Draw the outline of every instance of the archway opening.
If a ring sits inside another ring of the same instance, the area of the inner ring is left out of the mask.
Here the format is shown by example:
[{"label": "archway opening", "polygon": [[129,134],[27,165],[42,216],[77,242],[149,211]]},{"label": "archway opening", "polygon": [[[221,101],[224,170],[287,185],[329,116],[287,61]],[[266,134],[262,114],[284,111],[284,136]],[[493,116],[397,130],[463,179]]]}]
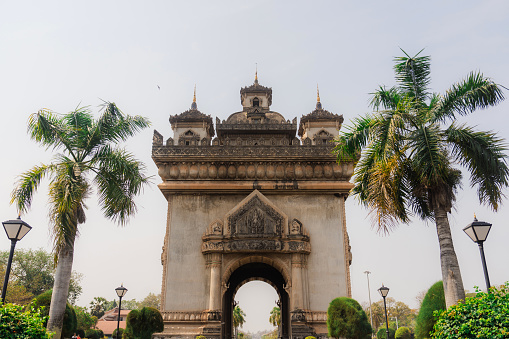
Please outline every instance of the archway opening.
[{"label": "archway opening", "polygon": [[240,330],[244,332],[256,333],[261,331],[265,334],[278,329],[278,327],[271,324],[269,319],[274,307],[278,307],[279,297],[275,288],[265,281],[257,280],[253,280],[242,285],[238,290],[234,296],[234,300],[245,314],[245,322]]},{"label": "archway opening", "polygon": [[[227,339],[234,338],[233,317],[233,310],[235,306],[237,292],[245,284],[250,281],[257,280],[268,283],[273,288],[276,293],[277,299],[272,301],[275,307],[274,301],[278,301],[280,306],[281,322],[279,329],[279,337],[284,338],[289,338],[290,313],[289,307],[290,305],[289,296],[285,289],[287,283],[281,273],[275,268],[265,263],[256,262],[246,264],[233,271],[227,283],[228,288],[223,296],[223,301],[222,338]],[[266,317],[267,325],[270,314],[270,309],[268,314],[262,314],[262,317]]]}]

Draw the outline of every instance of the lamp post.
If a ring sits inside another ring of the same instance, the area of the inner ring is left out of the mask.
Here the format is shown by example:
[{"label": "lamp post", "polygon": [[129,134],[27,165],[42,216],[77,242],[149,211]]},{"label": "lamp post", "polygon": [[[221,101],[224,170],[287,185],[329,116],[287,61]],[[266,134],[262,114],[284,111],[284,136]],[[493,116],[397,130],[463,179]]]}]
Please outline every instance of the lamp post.
[{"label": "lamp post", "polygon": [[21,220],[19,215],[18,218],[14,220],[10,220],[2,222],[4,228],[8,238],[11,240],[11,247],[5,274],[4,282],[2,290],[1,297],[2,305],[5,301],[7,288],[11,267],[16,242],[20,240],[30,231],[32,227],[25,222]]},{"label": "lamp post", "polygon": [[371,303],[370,292],[369,277],[370,271],[366,271],[364,272],[367,276],[368,290],[369,303],[370,311],[370,321],[372,329],[371,338],[373,337],[373,323],[372,312]]},{"label": "lamp post", "polygon": [[119,339],[119,325],[120,319],[121,303],[122,297],[126,294],[127,290],[125,287],[124,288],[122,283],[121,286],[116,288],[115,290],[119,298],[119,306],[117,324],[117,331],[116,335],[117,339]]},{"label": "lamp post", "polygon": [[389,289],[390,288],[386,287],[382,284],[382,288],[381,286],[378,290],[380,294],[383,298],[384,302],[384,306],[386,325],[386,339],[389,339],[389,332],[388,321],[386,305],[386,296],[388,295]]},{"label": "lamp post", "polygon": [[487,292],[489,292],[490,286],[491,288],[489,278],[484,252],[483,244],[487,237],[491,228],[492,224],[486,222],[478,221],[474,214],[474,221],[465,227],[463,230],[472,240],[478,244],[480,251],[481,257],[487,289]]}]

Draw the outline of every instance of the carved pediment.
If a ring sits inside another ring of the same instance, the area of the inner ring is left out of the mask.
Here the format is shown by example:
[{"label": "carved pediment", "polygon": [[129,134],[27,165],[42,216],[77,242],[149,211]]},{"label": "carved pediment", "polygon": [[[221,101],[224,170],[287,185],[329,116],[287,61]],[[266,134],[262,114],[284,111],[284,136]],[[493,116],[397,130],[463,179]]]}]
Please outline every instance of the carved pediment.
[{"label": "carved pediment", "polygon": [[226,215],[226,227],[227,235],[233,237],[257,237],[266,238],[281,237],[286,228],[288,217],[271,202],[257,190],[255,190]]},{"label": "carved pediment", "polygon": [[309,237],[302,224],[299,220],[293,218],[290,229],[288,225],[288,217],[268,199],[256,189],[225,215],[224,223],[218,219],[209,224],[203,237],[202,253],[223,252],[259,252],[310,253]]}]

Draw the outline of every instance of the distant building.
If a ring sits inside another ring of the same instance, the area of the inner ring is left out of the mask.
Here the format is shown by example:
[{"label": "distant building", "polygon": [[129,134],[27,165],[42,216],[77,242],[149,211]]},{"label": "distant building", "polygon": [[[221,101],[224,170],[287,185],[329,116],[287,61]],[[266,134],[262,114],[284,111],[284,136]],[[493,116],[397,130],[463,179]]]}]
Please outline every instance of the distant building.
[{"label": "distant building", "polygon": [[[118,311],[118,307],[116,307],[111,310],[107,311],[98,321],[96,325],[96,329],[101,329],[106,336],[112,336],[113,332],[117,327]],[[120,318],[119,327],[125,329],[127,316],[131,310],[122,309],[120,312]]]}]

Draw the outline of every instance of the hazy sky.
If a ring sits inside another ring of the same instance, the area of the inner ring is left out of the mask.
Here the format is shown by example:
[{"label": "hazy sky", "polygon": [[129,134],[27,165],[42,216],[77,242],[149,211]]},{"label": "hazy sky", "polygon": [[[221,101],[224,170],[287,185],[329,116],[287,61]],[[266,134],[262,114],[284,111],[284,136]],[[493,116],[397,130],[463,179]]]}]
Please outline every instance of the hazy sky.
[{"label": "hazy sky", "polygon": [[[368,111],[369,94],[382,84],[393,86],[393,57],[401,55],[400,47],[412,55],[425,48],[424,54],[432,56],[432,90],[442,92],[473,70],[478,70],[509,88],[509,1],[254,1],[0,1],[0,111],[5,122],[1,125],[0,219],[7,220],[17,217],[15,208],[8,203],[16,176],[36,164],[49,161],[52,156],[29,139],[26,130],[28,115],[44,107],[64,114],[80,105],[89,105],[95,113],[102,99],[115,102],[126,114],[147,116],[153,125],[128,142],[127,148],[145,162],[154,182],[138,199],[139,212],[125,228],[120,228],[103,217],[94,197],[88,201],[87,221],[80,229],[81,235],[76,242],[74,269],[84,274],[82,283],[84,291],[77,304],[86,306],[93,297],[117,298],[114,289],[122,283],[128,288],[127,299],[143,299],[149,292],[160,293],[162,273],[160,258],[165,227],[166,201],[155,185],[161,181],[151,157],[152,129],[157,129],[166,138],[172,136],[168,118],[189,108],[196,83],[198,108],[203,112],[222,119],[241,109],[239,89],[253,82],[256,62],[260,84],[273,88],[273,109],[289,119],[311,112],[315,107],[317,82],[324,109],[344,116],[346,125],[355,117]],[[380,298],[376,290],[383,283],[391,289],[388,295],[417,308],[415,296],[441,278],[438,242],[434,227],[417,221],[401,226],[388,236],[381,236],[372,229],[367,211],[350,198],[347,202],[347,223],[353,254],[351,273],[353,297],[362,303],[369,299],[365,271],[370,270],[371,297],[374,302]],[[492,285],[508,281],[509,235],[507,200],[497,214],[479,204],[475,190],[470,188],[466,177],[450,220],[454,241],[466,289],[485,285],[477,246],[463,233],[462,228],[472,221],[474,211],[480,219],[494,224],[484,247]],[[268,314],[277,296],[270,286],[267,291],[253,281],[239,290],[238,301],[247,314],[246,330],[269,329]],[[22,218],[34,228],[16,247],[51,249],[52,245],[48,232],[46,181],[33,202],[32,209]],[[508,117],[509,100],[494,108],[477,112],[462,120],[482,130],[493,130],[505,138],[509,137]],[[0,235],[0,250],[8,250],[11,243]]]}]

